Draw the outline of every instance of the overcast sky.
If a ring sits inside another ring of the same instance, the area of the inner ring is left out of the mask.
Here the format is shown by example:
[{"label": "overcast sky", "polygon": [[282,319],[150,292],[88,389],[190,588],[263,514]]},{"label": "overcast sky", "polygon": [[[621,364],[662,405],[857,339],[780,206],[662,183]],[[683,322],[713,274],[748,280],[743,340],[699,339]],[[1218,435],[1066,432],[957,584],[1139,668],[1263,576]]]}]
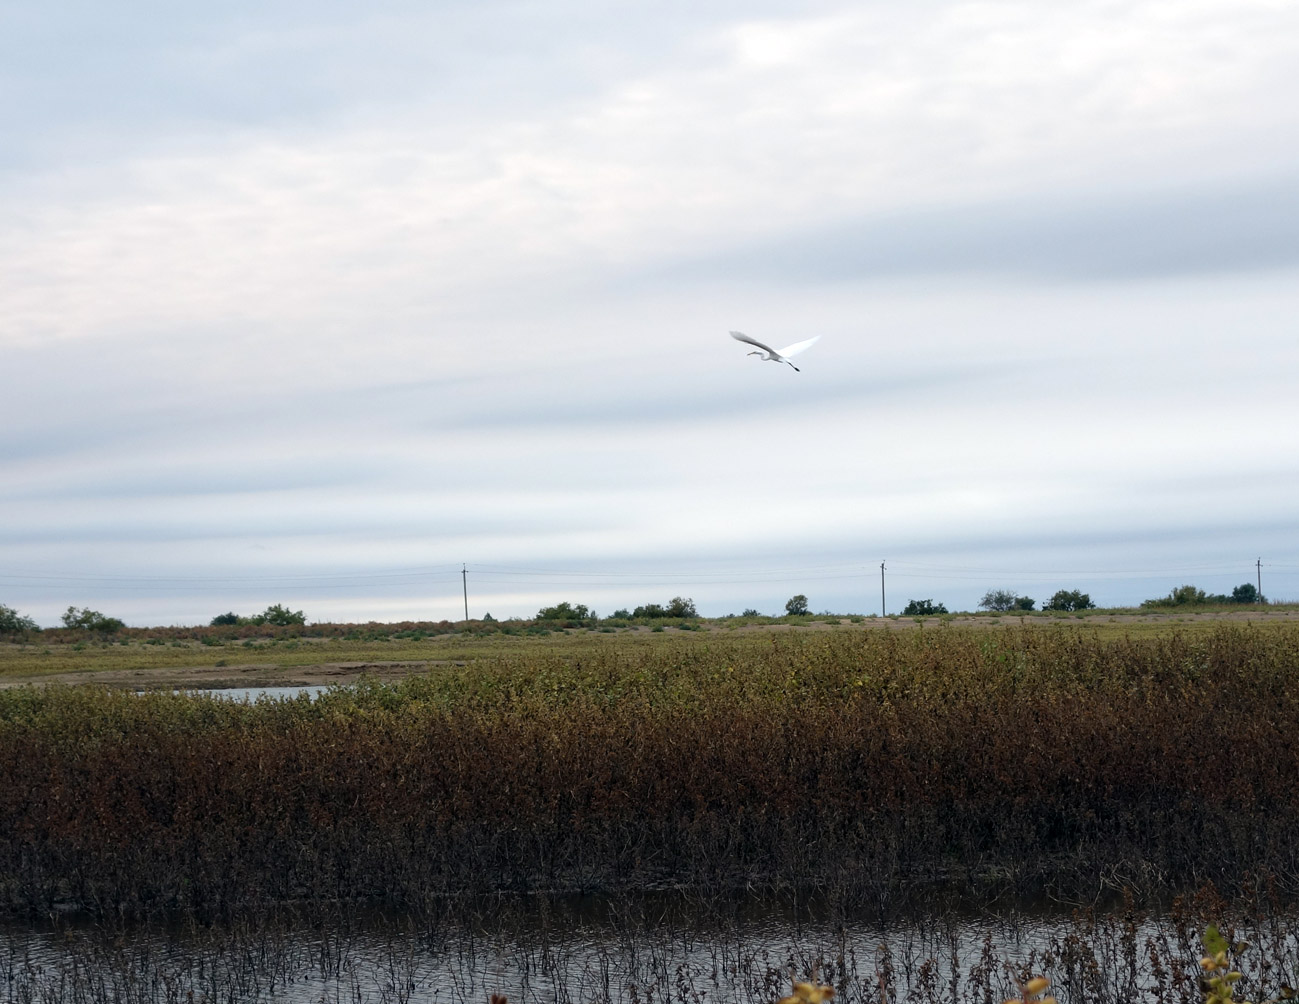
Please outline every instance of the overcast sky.
[{"label": "overcast sky", "polygon": [[[134,624],[193,624],[282,602],[320,621],[460,618],[466,564],[471,615],[520,616],[566,598],[601,611],[691,595],[703,614],[781,609],[798,592],[818,611],[877,613],[884,560],[890,612],[915,597],[969,610],[990,587],[1034,596],[1080,587],[1103,605],[1131,604],[1186,582],[1224,592],[1261,574],[1266,595],[1299,601],[1299,5],[1286,0],[910,3],[374,3],[55,3],[0,4],[0,601],[51,625],[68,605],[89,606]],[[745,355],[733,327],[777,347],[821,334],[796,371]]]}]

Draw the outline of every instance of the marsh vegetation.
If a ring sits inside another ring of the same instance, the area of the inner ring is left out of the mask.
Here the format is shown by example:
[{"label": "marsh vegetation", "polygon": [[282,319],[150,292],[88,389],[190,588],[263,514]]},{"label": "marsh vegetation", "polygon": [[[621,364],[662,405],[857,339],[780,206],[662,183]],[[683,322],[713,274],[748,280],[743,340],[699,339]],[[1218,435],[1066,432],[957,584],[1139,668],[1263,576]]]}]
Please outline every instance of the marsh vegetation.
[{"label": "marsh vegetation", "polygon": [[[635,904],[664,893],[685,899],[738,944],[766,946],[720,982],[753,989],[786,963],[787,936],[756,935],[737,919],[754,902],[821,924],[812,943],[849,1000],[876,999],[876,948],[850,933],[957,927],[956,918],[998,916],[1029,903],[1086,904],[1125,889],[1130,916],[1211,884],[1233,893],[1215,908],[1273,926],[1272,969],[1258,978],[1295,981],[1284,922],[1299,893],[1299,628],[1283,623],[1142,632],[1029,622],[1002,627],[581,635],[475,648],[470,656],[391,683],[368,681],[310,698],[242,704],[186,695],[61,686],[0,690],[0,908],[29,925],[69,913],[103,924],[182,925],[237,940],[241,930],[295,944],[303,927],[334,930],[362,911],[418,931],[366,945],[418,946],[435,971],[439,948],[469,936],[485,903],[514,904],[505,914],[584,895],[604,904]],[[897,999],[985,999],[965,932],[959,947],[943,946],[923,984],[917,968]],[[1186,953],[1159,909],[1137,922],[1137,974],[1165,1000],[1181,1000],[1171,966]],[[1067,976],[1064,947],[1097,944],[1037,938],[1033,963]],[[851,941],[857,960],[850,973],[832,950],[835,930]],[[587,960],[617,974],[617,938]],[[592,939],[567,920],[541,937]],[[634,940],[649,952],[660,925],[640,922]],[[689,992],[728,998],[696,972]],[[625,973],[617,993],[572,998],[633,1000]],[[419,991],[377,999],[455,999]],[[10,974],[24,950],[10,936]],[[1013,943],[994,938],[998,967]],[[736,988],[730,1000],[767,999]]]}]

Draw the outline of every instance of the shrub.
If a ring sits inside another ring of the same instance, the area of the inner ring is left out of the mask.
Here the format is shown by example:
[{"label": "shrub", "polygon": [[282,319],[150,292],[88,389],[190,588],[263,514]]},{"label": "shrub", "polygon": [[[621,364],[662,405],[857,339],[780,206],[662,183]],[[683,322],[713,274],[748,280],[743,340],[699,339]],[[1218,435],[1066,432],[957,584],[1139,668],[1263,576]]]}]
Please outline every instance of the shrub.
[{"label": "shrub", "polygon": [[631,616],[637,618],[657,619],[662,618],[693,618],[699,616],[693,600],[679,596],[673,598],[666,607],[656,604],[649,604],[635,608]]},{"label": "shrub", "polygon": [[1266,597],[1259,593],[1255,585],[1250,583],[1245,583],[1232,589],[1231,601],[1241,604],[1263,604],[1267,602]]},{"label": "shrub", "polygon": [[1210,599],[1203,590],[1192,585],[1186,584],[1173,589],[1168,596],[1159,598],[1146,600],[1141,603],[1142,608],[1192,605],[1201,605],[1207,603]]},{"label": "shrub", "polygon": [[740,616],[745,617],[756,617],[763,616],[756,609],[750,608],[745,608]]},{"label": "shrub", "polygon": [[306,617],[303,611],[292,611],[278,603],[270,606],[262,613],[250,618],[251,623],[259,625],[266,624],[280,626],[305,625]]},{"label": "shrub", "polygon": [[32,632],[36,632],[40,630],[39,626],[30,618],[20,614],[16,610],[0,603],[0,636],[7,635],[20,635],[25,636]]},{"label": "shrub", "polygon": [[117,618],[107,617],[101,613],[88,608],[80,609],[70,605],[61,618],[65,628],[86,630],[104,634],[114,633],[125,627],[124,622]]},{"label": "shrub", "polygon": [[224,614],[218,615],[211,620],[210,626],[230,626],[237,625],[241,622],[241,618],[233,612],[229,612]]},{"label": "shrub", "polygon": [[1034,599],[1024,596],[1020,596],[1009,590],[999,589],[987,591],[977,606],[988,611],[1004,612],[1014,610],[1033,610],[1035,603]]},{"label": "shrub", "polygon": [[550,607],[544,607],[539,610],[535,619],[549,621],[586,621],[595,617],[585,604],[572,605],[567,600]]},{"label": "shrub", "polygon": [[1044,606],[1044,610],[1067,611],[1077,611],[1094,609],[1095,605],[1091,600],[1088,594],[1075,590],[1058,590]]},{"label": "shrub", "polygon": [[678,596],[669,601],[667,608],[667,616],[675,618],[694,618],[699,616],[693,599]]},{"label": "shrub", "polygon": [[806,596],[801,594],[797,594],[789,599],[785,605],[786,614],[790,616],[806,615],[809,611],[808,600]]},{"label": "shrub", "polygon": [[918,616],[945,614],[949,612],[943,603],[936,604],[930,599],[919,600],[911,599],[903,610],[903,615]]}]

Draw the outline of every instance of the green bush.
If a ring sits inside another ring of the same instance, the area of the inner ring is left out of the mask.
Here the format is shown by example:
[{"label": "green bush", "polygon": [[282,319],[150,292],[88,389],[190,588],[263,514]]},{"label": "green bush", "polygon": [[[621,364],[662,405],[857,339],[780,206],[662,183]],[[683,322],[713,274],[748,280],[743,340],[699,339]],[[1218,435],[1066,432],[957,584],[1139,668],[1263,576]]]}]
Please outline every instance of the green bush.
[{"label": "green bush", "polygon": [[1227,596],[1208,596],[1204,590],[1189,584],[1186,584],[1173,589],[1168,596],[1159,598],[1145,600],[1141,604],[1142,608],[1183,606],[1190,605],[1202,605],[1212,602],[1227,602]]},{"label": "green bush", "polygon": [[125,627],[124,622],[117,618],[108,617],[99,612],[88,608],[80,609],[70,605],[61,617],[64,627],[72,629],[78,629],[105,634],[115,633]]},{"label": "green bush", "polygon": [[809,611],[808,598],[802,594],[797,594],[789,599],[785,606],[786,615],[793,616],[806,615]]},{"label": "green bush", "polygon": [[281,626],[305,625],[306,617],[304,611],[292,611],[278,603],[270,606],[262,613],[250,618],[250,622],[259,625],[266,624]]},{"label": "green bush", "polygon": [[211,620],[210,626],[230,626],[237,625],[241,622],[241,618],[233,612],[229,612],[224,614],[218,615]]},{"label": "green bush", "polygon": [[584,604],[573,605],[566,601],[553,606],[540,608],[536,616],[535,620],[554,621],[587,621],[595,618],[594,613]]},{"label": "green bush", "polygon": [[631,616],[635,618],[657,619],[666,618],[673,618],[677,619],[698,617],[697,609],[693,599],[676,596],[665,607],[658,604],[649,604],[635,608]]},{"label": "green bush", "polygon": [[1095,605],[1091,600],[1088,594],[1075,590],[1058,590],[1044,606],[1044,610],[1065,611],[1077,611],[1094,609]]},{"label": "green bush", "polygon": [[40,631],[39,626],[29,617],[19,614],[16,610],[0,603],[0,636],[9,635],[14,636],[21,635],[25,637],[30,633]]},{"label": "green bush", "polygon": [[913,616],[936,615],[949,613],[943,603],[935,604],[932,599],[917,600],[911,599],[903,610],[903,615]]},{"label": "green bush", "polygon": [[699,616],[693,599],[677,596],[670,601],[667,607],[667,616],[677,618],[694,618]]},{"label": "green bush", "polygon": [[1034,609],[1035,600],[1026,596],[1020,596],[1010,590],[999,589],[987,591],[978,604],[981,609],[997,612],[1005,612],[1015,610],[1029,611]]},{"label": "green bush", "polygon": [[1267,603],[1266,597],[1259,593],[1255,585],[1250,583],[1245,583],[1232,589],[1231,601],[1241,604],[1263,604]]}]

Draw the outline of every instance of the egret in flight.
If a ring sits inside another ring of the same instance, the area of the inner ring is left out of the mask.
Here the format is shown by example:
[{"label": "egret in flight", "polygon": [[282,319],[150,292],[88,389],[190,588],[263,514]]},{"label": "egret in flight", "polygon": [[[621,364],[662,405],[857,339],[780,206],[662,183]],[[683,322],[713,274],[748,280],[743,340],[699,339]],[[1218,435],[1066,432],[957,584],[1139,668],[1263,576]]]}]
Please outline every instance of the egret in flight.
[{"label": "egret in flight", "polygon": [[776,350],[741,332],[732,330],[729,334],[735,339],[757,347],[760,351],[755,351],[747,354],[763,356],[763,360],[789,364],[796,372],[802,372],[791,362],[789,357],[799,354],[813,345],[821,336],[817,335],[809,339],[795,343],[786,347]]}]

